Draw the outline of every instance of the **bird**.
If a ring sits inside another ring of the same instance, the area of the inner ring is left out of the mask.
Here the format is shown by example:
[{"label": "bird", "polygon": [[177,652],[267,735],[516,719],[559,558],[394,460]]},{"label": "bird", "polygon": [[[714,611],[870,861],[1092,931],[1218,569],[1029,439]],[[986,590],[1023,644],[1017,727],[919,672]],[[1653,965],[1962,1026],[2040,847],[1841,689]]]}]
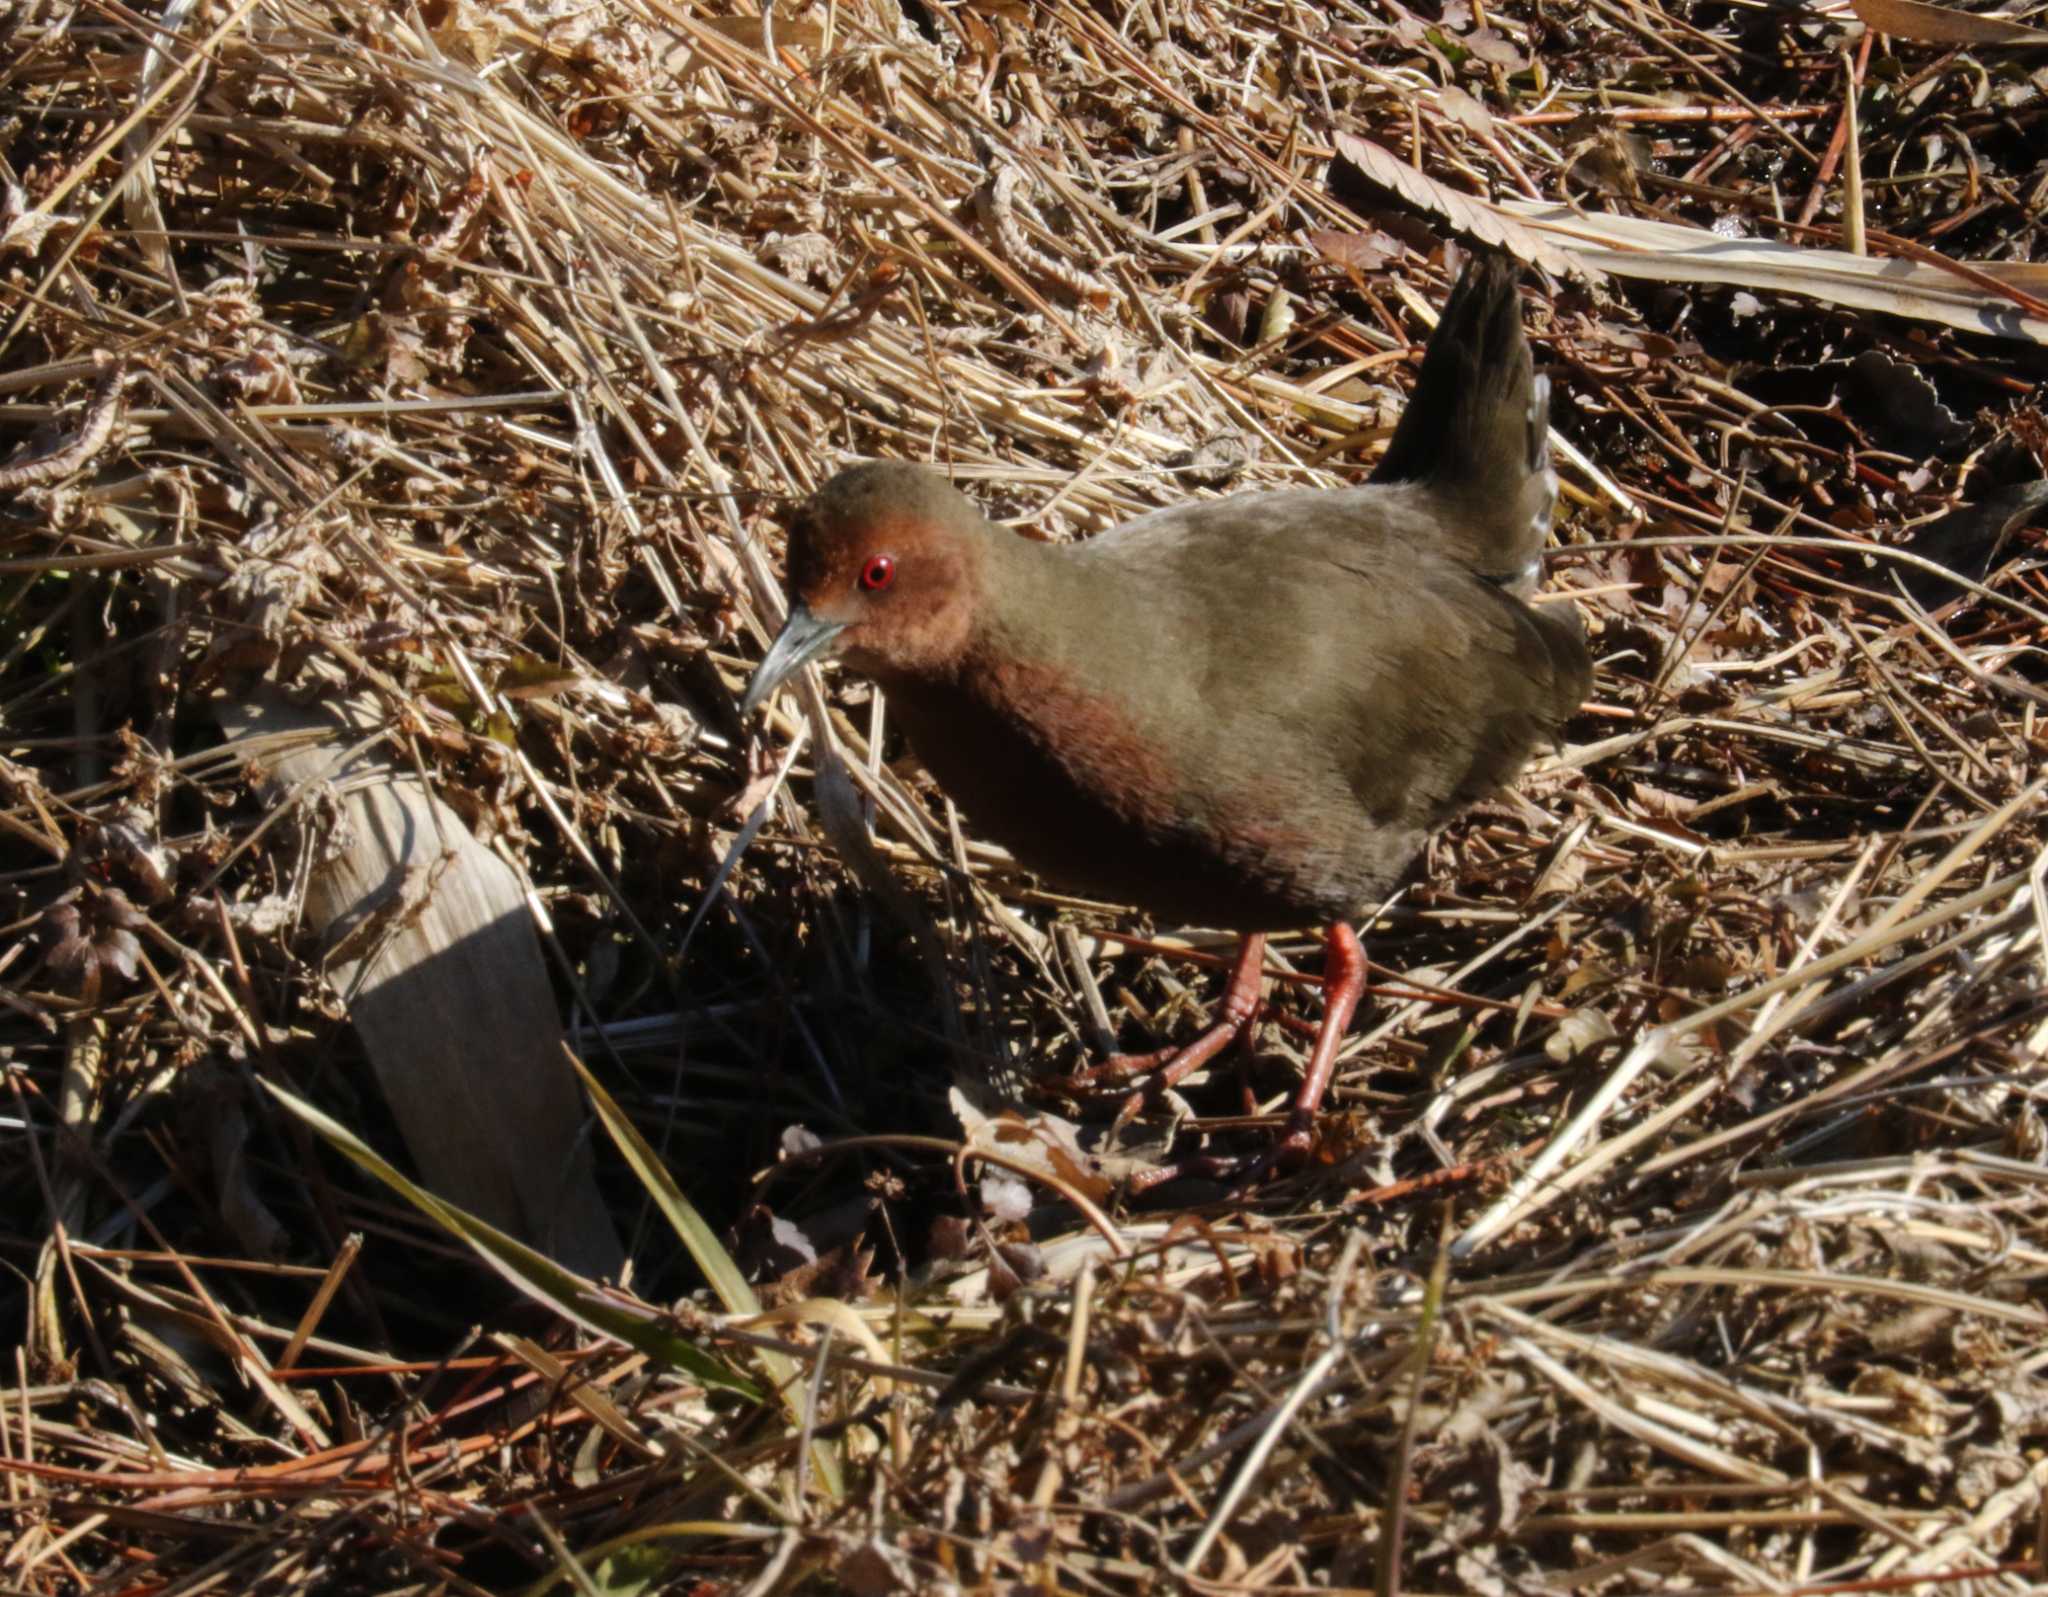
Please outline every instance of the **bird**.
[{"label": "bird", "polygon": [[1358,486],[1248,491],[1157,510],[1075,543],[1045,543],[993,525],[974,502],[934,472],[899,461],[869,461],[840,470],[799,507],[788,525],[787,618],[743,693],[743,722],[804,664],[829,658],[879,684],[914,753],[975,829],[1052,884],[1175,923],[1227,930],[1241,938],[1223,999],[1207,1029],[1181,1049],[1112,1058],[1084,1075],[1172,1085],[1246,1034],[1257,1015],[1266,936],[1325,925],[1322,1021],[1282,1134],[1257,1161],[1188,1160],[1162,1170],[1258,1173],[1305,1160],[1339,1046],[1365,989],[1367,965],[1352,922],[1378,913],[1438,828],[1467,806],[1509,785],[1539,746],[1553,745],[1592,687],[1592,660],[1575,602],[1532,604],[1558,491],[1549,457],[1548,380],[1533,373],[1512,261],[1475,252],[1456,281],[1424,353],[1413,394],[1369,478]]}]

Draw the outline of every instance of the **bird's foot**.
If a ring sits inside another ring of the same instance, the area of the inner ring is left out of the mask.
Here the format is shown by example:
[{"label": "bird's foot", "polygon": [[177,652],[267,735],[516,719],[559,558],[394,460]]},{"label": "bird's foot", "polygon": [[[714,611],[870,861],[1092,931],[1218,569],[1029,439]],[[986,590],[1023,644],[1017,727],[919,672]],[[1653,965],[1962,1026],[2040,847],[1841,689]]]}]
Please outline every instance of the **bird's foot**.
[{"label": "bird's foot", "polygon": [[1313,1111],[1297,1108],[1290,1113],[1286,1128],[1264,1153],[1251,1160],[1234,1182],[1234,1190],[1240,1194],[1271,1175],[1290,1173],[1308,1162],[1316,1147],[1315,1115]]},{"label": "bird's foot", "polygon": [[1218,1021],[1188,1045],[1140,1054],[1120,1054],[1047,1083],[1065,1092],[1090,1094],[1122,1090],[1134,1081],[1141,1083],[1125,1096],[1112,1123],[1112,1134],[1119,1132],[1151,1102],[1180,1082],[1248,1033],[1257,1017],[1255,1012],[1240,1019],[1231,1016]]},{"label": "bird's foot", "polygon": [[1196,1155],[1155,1168],[1132,1181],[1132,1190],[1139,1193],[1184,1175],[1231,1182],[1233,1192],[1239,1195],[1269,1175],[1305,1163],[1316,1147],[1315,1118],[1334,1069],[1337,1051],[1365,989],[1367,966],[1355,933],[1341,921],[1330,926],[1324,978],[1325,1010],[1304,1078],[1282,1135],[1263,1153],[1249,1159]]},{"label": "bird's foot", "polygon": [[1181,1055],[1207,1040],[1210,1033],[1184,1048],[1172,1047],[1137,1054],[1113,1054],[1094,1064],[1081,1067],[1065,1075],[1042,1077],[1043,1084],[1067,1092],[1092,1094],[1118,1090],[1141,1077],[1154,1077],[1175,1063]]},{"label": "bird's foot", "polygon": [[1289,1173],[1307,1162],[1317,1145],[1313,1115],[1297,1109],[1290,1114],[1286,1128],[1262,1154],[1229,1156],[1192,1154],[1139,1173],[1129,1181],[1130,1192],[1135,1196],[1177,1179],[1197,1179],[1228,1184],[1232,1196],[1240,1197],[1269,1177]]},{"label": "bird's foot", "polygon": [[1250,1032],[1258,1017],[1264,937],[1248,935],[1240,946],[1217,1018],[1201,1035],[1186,1045],[1142,1054],[1116,1055],[1052,1083],[1067,1091],[1090,1092],[1119,1088],[1142,1077],[1144,1083],[1125,1098],[1112,1125],[1118,1131],[1140,1112],[1148,1101],[1173,1087]]}]

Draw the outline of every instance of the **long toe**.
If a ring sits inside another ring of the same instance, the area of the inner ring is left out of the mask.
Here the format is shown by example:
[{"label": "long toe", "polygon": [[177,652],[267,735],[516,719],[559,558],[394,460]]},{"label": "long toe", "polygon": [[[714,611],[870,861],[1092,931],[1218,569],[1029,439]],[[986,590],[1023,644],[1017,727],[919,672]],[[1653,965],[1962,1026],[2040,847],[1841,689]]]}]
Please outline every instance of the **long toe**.
[{"label": "long toe", "polygon": [[1132,1178],[1129,1185],[1134,1196],[1179,1179],[1197,1179],[1228,1184],[1233,1196],[1241,1197],[1266,1179],[1291,1172],[1307,1162],[1316,1147],[1315,1117],[1298,1110],[1290,1112],[1287,1128],[1261,1153],[1254,1155],[1191,1154],[1162,1163]]},{"label": "long toe", "polygon": [[1138,1078],[1154,1076],[1178,1057],[1185,1049],[1171,1047],[1138,1054],[1114,1054],[1096,1063],[1078,1068],[1067,1074],[1042,1078],[1042,1085],[1065,1092],[1094,1094],[1121,1090]]},{"label": "long toe", "polygon": [[1250,1032],[1259,1014],[1259,993],[1265,938],[1257,934],[1242,939],[1217,1017],[1202,1034],[1183,1047],[1133,1055],[1116,1055],[1050,1083],[1069,1091],[1119,1090],[1137,1077],[1151,1077],[1140,1091],[1127,1100],[1117,1118],[1117,1125],[1125,1123],[1145,1100],[1174,1086]]},{"label": "long toe", "polygon": [[1116,1055],[1060,1080],[1063,1089],[1082,1093],[1121,1089],[1138,1079],[1142,1083],[1124,1098],[1112,1126],[1118,1131],[1152,1101],[1214,1058],[1249,1030],[1252,1017],[1219,1020],[1185,1047],[1138,1055]]}]

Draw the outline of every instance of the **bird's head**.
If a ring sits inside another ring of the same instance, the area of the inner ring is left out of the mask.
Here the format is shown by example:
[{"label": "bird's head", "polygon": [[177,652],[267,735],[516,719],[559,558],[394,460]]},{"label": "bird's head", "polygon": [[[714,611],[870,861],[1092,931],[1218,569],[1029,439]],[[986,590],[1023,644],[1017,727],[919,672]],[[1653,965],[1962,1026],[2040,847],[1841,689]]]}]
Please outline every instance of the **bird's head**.
[{"label": "bird's head", "polygon": [[788,547],[788,619],[747,687],[741,714],[747,718],[787,677],[812,660],[831,656],[878,680],[941,674],[958,661],[970,637],[992,528],[972,502],[937,476],[899,462],[876,462],[850,468],[833,477],[798,511],[791,524]]}]

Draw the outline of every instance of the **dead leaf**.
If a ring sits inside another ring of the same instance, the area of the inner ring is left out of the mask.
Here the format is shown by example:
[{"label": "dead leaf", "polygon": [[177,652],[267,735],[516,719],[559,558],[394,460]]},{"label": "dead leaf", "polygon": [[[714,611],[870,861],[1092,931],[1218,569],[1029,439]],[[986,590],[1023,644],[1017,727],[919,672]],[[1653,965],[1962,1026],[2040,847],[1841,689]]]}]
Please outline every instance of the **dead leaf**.
[{"label": "dead leaf", "polygon": [[1346,269],[1361,273],[1379,270],[1401,255],[1403,247],[1399,241],[1377,230],[1368,229],[1361,231],[1314,230],[1308,235],[1309,243],[1329,261]]},{"label": "dead leaf", "polygon": [[[1905,546],[1914,553],[1956,571],[1972,581],[1987,577],[2018,531],[2048,511],[2048,480],[2003,487],[1986,494],[1980,501],[1959,506],[1944,515],[1915,529]],[[1896,579],[1922,604],[1930,607],[1963,595],[1964,589],[1923,567],[1900,568]]]},{"label": "dead leaf", "polygon": [[1495,130],[1492,115],[1483,104],[1471,94],[1454,85],[1446,85],[1438,91],[1439,102],[1452,121],[1477,133],[1490,134]]},{"label": "dead leaf", "polygon": [[1973,46],[2026,45],[2048,45],[2048,32],[1999,17],[1979,15],[1917,0],[1849,0],[1854,14],[1872,30],[1898,38],[1919,42]]},{"label": "dead leaf", "polygon": [[1604,1012],[1590,1007],[1582,1007],[1571,1012],[1561,1020],[1544,1045],[1545,1054],[1556,1062],[1562,1063],[1614,1039],[1618,1034],[1614,1024]]},{"label": "dead leaf", "polygon": [[1367,180],[1417,208],[1442,218],[1455,230],[1477,243],[1502,250],[1553,275],[1583,280],[1590,275],[1579,255],[1553,244],[1498,207],[1443,185],[1373,142],[1341,130],[1333,136],[1338,153],[1358,169]]},{"label": "dead leaf", "polygon": [[1538,238],[1549,253],[1569,250],[1581,268],[1651,281],[1709,283],[1777,291],[1854,309],[1937,323],[1968,331],[2048,345],[2048,317],[2035,308],[2048,298],[2048,263],[1961,261],[1952,266],[1760,240],[1732,240],[1704,229],[1658,220],[1584,211],[1546,201],[1505,200],[1498,205],[1458,195],[1466,210],[1501,211]]},{"label": "dead leaf", "polygon": [[1970,435],[1970,424],[1943,404],[1936,389],[1919,368],[1876,348],[1860,352],[1850,364],[1852,393],[1860,391],[1873,401],[1874,419],[1879,436],[1892,448],[1923,455],[1941,447],[1958,445]]},{"label": "dead leaf", "polygon": [[1524,70],[1530,65],[1529,58],[1510,40],[1496,29],[1480,28],[1465,36],[1462,42],[1477,59],[1511,73]]},{"label": "dead leaf", "polygon": [[1213,488],[1225,487],[1240,474],[1251,458],[1251,446],[1244,435],[1234,431],[1224,431],[1206,437],[1190,449],[1179,451],[1161,460],[1161,468],[1176,473],[1181,480],[1191,485]]}]

